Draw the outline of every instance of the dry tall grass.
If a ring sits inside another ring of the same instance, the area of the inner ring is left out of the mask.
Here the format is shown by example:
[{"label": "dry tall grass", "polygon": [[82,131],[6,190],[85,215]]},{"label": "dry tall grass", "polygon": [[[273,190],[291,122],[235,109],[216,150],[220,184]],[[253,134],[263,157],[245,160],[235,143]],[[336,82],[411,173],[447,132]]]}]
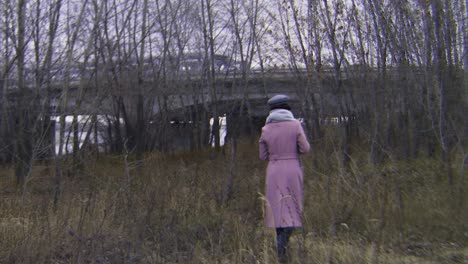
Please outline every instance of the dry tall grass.
[{"label": "dry tall grass", "polygon": [[[105,157],[88,163],[79,175],[65,179],[57,208],[53,206],[54,183],[53,170],[43,165],[36,165],[25,189],[15,187],[13,173],[7,167],[0,170],[0,263],[276,263],[273,232],[263,226],[262,207],[265,162],[258,160],[257,147],[247,141],[239,144],[235,156],[221,154],[213,155],[212,150],[189,153],[166,154],[150,153],[142,163],[125,163],[123,156]],[[339,151],[330,144],[316,147],[312,154],[303,158],[305,173],[305,197],[304,228],[295,232],[291,240],[291,263],[468,263],[467,202],[455,206],[442,173],[442,166],[437,160],[425,159],[405,162],[395,160],[376,166],[368,162],[366,151],[356,149],[349,165],[342,166]],[[226,195],[229,175],[233,176],[232,194]]]}]

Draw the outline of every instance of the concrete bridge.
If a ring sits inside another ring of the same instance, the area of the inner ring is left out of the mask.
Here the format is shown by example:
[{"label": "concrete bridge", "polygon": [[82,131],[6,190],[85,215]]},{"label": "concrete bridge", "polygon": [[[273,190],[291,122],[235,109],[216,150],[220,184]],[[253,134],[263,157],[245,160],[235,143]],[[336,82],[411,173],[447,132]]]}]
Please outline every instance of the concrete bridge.
[{"label": "concrete bridge", "polygon": [[[319,98],[326,107],[321,109],[321,116],[335,117],[340,114],[340,97],[345,95],[344,91],[357,88],[355,83],[351,77],[340,80],[341,90],[336,89],[337,83],[331,72],[327,72],[320,80],[307,84],[304,72],[297,72],[282,70],[272,70],[265,72],[253,71],[243,78],[242,74],[217,74],[212,82],[190,74],[182,74],[166,80],[147,78],[138,84],[136,76],[127,76],[118,83],[114,83],[105,78],[84,78],[70,82],[67,88],[62,82],[54,82],[47,91],[33,88],[27,89],[29,98],[39,97],[43,104],[47,97],[50,101],[49,114],[53,116],[70,115],[98,115],[102,118],[107,115],[111,118],[116,116],[119,101],[123,104],[131,122],[136,122],[137,98],[144,99],[146,115],[151,124],[162,112],[171,124],[188,124],[197,118],[194,113],[202,113],[209,117],[213,115],[212,111],[216,108],[219,116],[227,114],[228,126],[234,124],[245,125],[245,120],[236,120],[232,122],[233,118],[245,116],[248,108],[250,117],[261,126],[264,122],[264,117],[268,114],[267,99],[278,93],[287,94],[292,98],[291,105],[296,116],[301,118],[307,108],[304,102],[313,95],[318,102]],[[182,128],[175,125],[165,124],[166,132],[174,137],[173,142],[168,143],[184,148],[192,143],[187,141],[190,136],[190,126]],[[13,106],[19,94],[18,90],[12,89],[8,95]],[[42,112],[48,110],[25,106],[34,111]],[[71,123],[65,125],[71,130]],[[152,125],[158,126],[162,124],[157,122]],[[122,117],[122,109],[118,110]],[[104,128],[102,133],[107,133]],[[88,130],[83,127],[83,131]]]},{"label": "concrete bridge", "polygon": [[[279,69],[271,69],[264,72],[258,71],[250,71],[247,77],[238,72],[218,72],[213,81],[202,78],[189,72],[182,72],[167,79],[156,79],[146,75],[142,82],[138,83],[135,75],[123,76],[119,83],[114,83],[105,76],[96,78],[90,76],[74,79],[65,87],[64,83],[59,80],[53,81],[48,91],[32,88],[28,89],[31,99],[38,93],[43,106],[47,95],[50,101],[49,114],[57,116],[62,115],[89,115],[94,114],[114,116],[117,110],[116,102],[120,100],[130,115],[136,111],[136,103],[140,95],[145,103],[145,111],[151,111],[150,115],[158,116],[162,111],[169,120],[182,121],[193,118],[190,114],[199,111],[207,111],[209,116],[214,114],[209,112],[216,108],[218,116],[226,113],[239,114],[248,110],[251,117],[265,117],[268,113],[266,102],[269,97],[279,93],[288,94],[292,99],[291,105],[295,113],[300,117],[308,107],[319,107],[315,105],[306,107],[305,101],[314,97],[317,102],[322,102],[320,112],[322,116],[334,117],[340,114],[341,97],[346,96],[345,91],[356,89],[356,82],[352,77],[342,74],[343,78],[340,82],[341,89],[337,89],[337,83],[331,70],[324,71],[320,81],[312,78],[313,83],[307,83],[305,72]],[[18,89],[12,89],[9,94],[10,101],[15,101],[19,93]],[[30,109],[34,111],[45,111],[41,109]]]},{"label": "concrete bridge", "polygon": [[[272,70],[267,72],[253,71],[243,79],[241,74],[217,75],[211,86],[208,80],[189,75],[178,75],[174,79],[158,80],[148,78],[138,84],[136,78],[128,78],[118,85],[105,81],[100,80],[97,88],[93,81],[76,81],[69,84],[67,106],[63,105],[66,90],[62,83],[54,83],[50,91],[51,108],[52,114],[89,114],[93,113],[113,115],[115,110],[115,99],[120,97],[131,112],[138,96],[142,96],[147,105],[151,105],[152,113],[157,116],[163,108],[168,113],[171,119],[184,119],[187,111],[196,107],[208,109],[213,109],[212,104],[216,104],[219,114],[233,112],[244,111],[240,108],[240,102],[249,107],[250,114],[256,116],[265,116],[268,111],[266,104],[268,98],[279,93],[291,95],[293,109],[297,111],[304,109],[303,103],[307,96],[314,95],[316,99],[320,98],[327,107],[326,115],[335,116],[339,111],[339,96],[343,95],[343,91],[353,88],[353,81],[349,79],[341,80],[342,90],[332,89],[334,77],[329,71],[321,81],[307,85],[303,72],[295,72],[284,70]],[[78,103],[79,96],[83,99]]]}]

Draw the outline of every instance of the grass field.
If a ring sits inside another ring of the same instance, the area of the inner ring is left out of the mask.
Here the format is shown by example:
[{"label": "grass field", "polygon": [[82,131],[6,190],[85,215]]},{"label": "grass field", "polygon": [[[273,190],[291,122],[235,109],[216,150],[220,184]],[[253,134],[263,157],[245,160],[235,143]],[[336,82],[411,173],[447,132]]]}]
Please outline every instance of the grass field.
[{"label": "grass field", "polygon": [[[249,139],[239,143],[235,151],[228,145],[223,153],[216,153],[211,149],[190,153],[149,153],[142,162],[135,162],[122,156],[107,156],[87,160],[84,167],[72,175],[65,172],[58,198],[54,203],[56,187],[53,164],[36,164],[25,186],[16,187],[13,170],[7,166],[0,169],[0,263],[276,263],[274,243],[274,231],[266,229],[263,224],[263,196],[265,163],[258,160],[257,147]],[[293,233],[290,245],[290,263],[468,263],[468,213],[466,199],[462,192],[468,187],[460,165],[452,168],[457,180],[457,188],[449,189],[442,164],[435,158],[422,158],[410,161],[392,160],[377,165],[369,163],[365,151],[355,151],[350,163],[343,166],[339,152],[322,146],[315,146],[311,154],[303,157],[305,176],[305,197],[304,228]],[[455,159],[454,164],[463,164]]]}]

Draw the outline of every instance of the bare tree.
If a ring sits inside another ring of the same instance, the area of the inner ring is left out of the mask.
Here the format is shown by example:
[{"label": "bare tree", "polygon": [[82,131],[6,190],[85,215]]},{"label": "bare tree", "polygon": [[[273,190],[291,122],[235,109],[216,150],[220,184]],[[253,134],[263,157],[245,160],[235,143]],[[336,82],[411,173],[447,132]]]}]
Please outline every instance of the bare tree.
[{"label": "bare tree", "polygon": [[72,24],[70,20],[69,22],[70,17],[67,17],[68,27],[66,32],[67,44],[65,54],[65,64],[63,89],[61,97],[59,127],[59,141],[58,152],[55,161],[55,183],[56,185],[54,199],[54,205],[57,205],[61,191],[62,181],[64,166],[64,148],[67,148],[65,134],[67,110],[69,109],[70,89],[72,84],[71,75],[71,71],[73,64],[76,50],[75,50],[79,33],[81,29],[88,0],[85,0],[82,4],[76,19]]},{"label": "bare tree", "polygon": [[137,53],[137,74],[138,78],[137,87],[137,100],[136,107],[137,105],[136,126],[136,156],[137,160],[141,160],[143,153],[145,150],[145,145],[147,137],[146,127],[147,123],[147,115],[145,111],[145,107],[143,87],[143,70],[145,58],[147,35],[148,37],[147,27],[148,5],[148,0],[143,0],[142,15],[141,30],[139,39],[135,46],[139,46],[139,53]]},{"label": "bare tree", "polygon": [[[125,71],[126,65],[130,64],[131,54],[128,47],[129,37],[126,31],[135,12],[135,6],[137,2],[133,1],[129,3],[125,2],[120,6],[115,0],[110,3],[106,1],[104,6],[103,29],[102,35],[100,34],[99,38],[100,48],[99,53],[103,66],[102,76],[106,78],[109,88],[107,91],[110,95],[113,111],[114,118],[113,125],[115,133],[114,146],[113,148],[118,154],[123,150],[125,141],[130,147],[128,148],[133,150],[134,144],[133,131],[130,118],[124,99],[126,95],[124,90],[125,86],[128,82],[125,78],[124,74],[129,73]],[[124,134],[120,127],[120,118],[124,120],[126,139],[124,139]]]},{"label": "bare tree", "polygon": [[31,124],[32,119],[30,109],[27,108],[29,101],[30,89],[26,86],[25,73],[26,69],[25,65],[26,45],[27,40],[26,31],[26,0],[21,0],[17,2],[16,12],[17,22],[16,42],[15,45],[16,56],[17,76],[18,95],[16,108],[18,109],[15,119],[16,125],[15,130],[18,133],[15,139],[15,160],[16,164],[15,173],[17,179],[17,183],[22,186],[30,172],[32,159]]},{"label": "bare tree", "polygon": [[297,79],[296,89],[295,90],[298,98],[302,106],[302,114],[306,122],[307,130],[311,133],[312,143],[322,137],[320,118],[324,119],[324,103],[323,105],[324,92],[322,83],[323,79],[322,56],[322,48],[324,44],[322,33],[324,28],[319,19],[319,13],[320,2],[311,0],[306,3],[307,7],[304,12],[304,2],[291,0],[278,3],[278,11],[282,30],[284,37],[284,44],[288,52],[291,68]]},{"label": "bare tree", "polygon": [[215,28],[214,13],[213,6],[215,1],[209,0],[200,0],[201,25],[203,34],[203,51],[204,61],[203,74],[202,78],[206,80],[206,84],[208,87],[210,98],[210,108],[213,121],[210,137],[214,143],[217,150],[220,146],[219,141],[219,116],[220,118],[219,108],[218,89],[216,81],[215,57],[215,37],[214,32]]},{"label": "bare tree", "polygon": [[464,43],[463,47],[464,47],[463,53],[464,61],[464,65],[465,73],[468,69],[468,0],[465,0],[466,3],[465,4],[464,8],[466,13],[464,17],[463,18],[463,24],[462,22],[463,27]]},{"label": "bare tree", "polygon": [[[36,1],[35,6],[35,18],[33,26],[33,32],[34,54],[35,58],[34,65],[35,95],[35,100],[40,100],[36,104],[36,111],[40,111],[40,117],[36,125],[37,129],[36,144],[40,157],[49,157],[54,155],[55,151],[52,146],[53,146],[54,125],[51,121],[51,105],[52,89],[51,85],[52,79],[52,66],[54,53],[54,49],[59,23],[60,13],[62,4],[61,0],[50,2],[48,6],[44,5],[42,1]],[[50,10],[47,12],[42,12],[45,10]]]},{"label": "bare tree", "polygon": [[14,53],[14,28],[11,23],[14,18],[14,11],[13,4],[11,1],[3,0],[0,8],[2,13],[0,38],[2,45],[3,53],[0,62],[1,69],[0,76],[0,135],[0,148],[3,150],[0,158],[1,161],[11,161],[14,156],[14,148],[12,131],[14,131],[13,124],[13,116],[9,115],[13,106],[9,100],[9,86],[13,84],[9,81],[12,79],[14,65],[17,58]]}]

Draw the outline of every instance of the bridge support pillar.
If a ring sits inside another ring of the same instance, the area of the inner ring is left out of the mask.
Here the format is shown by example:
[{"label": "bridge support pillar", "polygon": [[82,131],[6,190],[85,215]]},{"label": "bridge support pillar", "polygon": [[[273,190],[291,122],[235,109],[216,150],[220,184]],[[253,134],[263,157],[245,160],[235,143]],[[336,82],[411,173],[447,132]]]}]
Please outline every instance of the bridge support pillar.
[{"label": "bridge support pillar", "polygon": [[226,116],[227,120],[227,137],[233,137],[237,138],[246,136],[250,137],[259,135],[264,124],[266,117],[260,116],[254,116],[249,119],[247,116],[241,116],[237,114],[229,114]]}]

